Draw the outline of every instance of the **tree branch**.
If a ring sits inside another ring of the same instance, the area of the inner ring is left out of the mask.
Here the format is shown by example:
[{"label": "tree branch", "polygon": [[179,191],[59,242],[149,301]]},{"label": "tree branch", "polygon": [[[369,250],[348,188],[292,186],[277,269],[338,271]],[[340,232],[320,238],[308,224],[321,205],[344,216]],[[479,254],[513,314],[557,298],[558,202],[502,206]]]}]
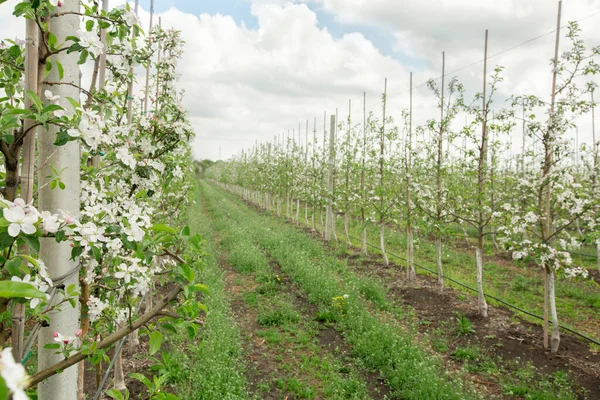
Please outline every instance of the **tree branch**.
[{"label": "tree branch", "polygon": [[[96,347],[99,350],[104,349],[109,347],[124,337],[148,323],[152,319],[159,315],[163,308],[167,306],[172,301],[176,299],[179,293],[183,291],[183,286],[177,285],[169,294],[162,299],[148,312],[143,315],[131,324],[126,326],[110,335],[98,343]],[[57,374],[85,359],[91,357],[91,354],[84,354],[81,350],[79,352],[39,372],[32,376],[26,388],[30,388],[44,380]]]}]

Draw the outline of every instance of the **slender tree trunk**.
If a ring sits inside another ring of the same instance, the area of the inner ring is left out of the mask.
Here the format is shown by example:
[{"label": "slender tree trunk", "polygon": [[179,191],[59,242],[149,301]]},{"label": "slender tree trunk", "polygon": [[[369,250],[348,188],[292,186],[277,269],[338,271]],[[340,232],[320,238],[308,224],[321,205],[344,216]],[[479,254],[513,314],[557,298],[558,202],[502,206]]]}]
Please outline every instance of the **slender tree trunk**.
[{"label": "slender tree trunk", "polygon": [[380,221],[380,245],[384,263],[385,267],[389,265],[389,261],[385,248],[385,225],[384,221]]},{"label": "slender tree trunk", "polygon": [[305,212],[305,221],[307,229],[309,227],[310,227],[308,215],[308,201],[307,203],[306,201],[304,210]]},{"label": "slender tree trunk", "polygon": [[597,265],[599,274],[600,272],[600,241],[597,241],[596,245],[596,249],[597,255],[596,253],[597,260]]},{"label": "slender tree trunk", "polygon": [[363,223],[362,236],[362,249],[361,249],[363,254],[366,255],[368,254],[367,237],[367,230],[365,225]]},{"label": "slender tree trunk", "polygon": [[436,249],[436,260],[437,264],[438,280],[439,287],[441,294],[444,290],[444,276],[442,264],[442,247],[441,238],[438,236],[435,243]]},{"label": "slender tree trunk", "polygon": [[487,318],[488,316],[488,306],[484,295],[483,286],[483,251],[479,246],[476,250],[476,256],[477,276],[478,298],[478,309],[479,313],[482,317]]},{"label": "slender tree trunk", "polygon": [[325,239],[328,243],[331,239],[331,231],[334,223],[333,220],[334,216],[333,209],[333,198],[334,184],[333,180],[334,170],[334,158],[335,154],[334,152],[335,140],[336,118],[333,114],[330,119],[330,131],[329,154],[329,158],[327,178],[327,197],[326,214],[325,235]]},{"label": "slender tree trunk", "polygon": [[349,232],[349,217],[347,213],[344,213],[344,224],[345,232],[347,240],[347,245],[349,249],[351,246],[351,242]]},{"label": "slender tree trunk", "polygon": [[[31,90],[39,96],[40,92],[38,83],[39,69],[43,68],[39,64],[39,45],[40,33],[35,20],[26,20],[26,61],[25,86],[27,90]],[[37,129],[33,129],[25,138],[23,142],[22,157],[21,182],[21,198],[28,204],[32,202],[33,198],[34,175],[35,165],[35,142]],[[12,322],[12,350],[15,361],[20,362],[24,356],[23,352],[24,334],[26,311],[26,304],[14,303]],[[23,124],[23,130],[30,130],[34,122],[30,119],[26,119]],[[29,252],[27,245],[24,244],[19,247],[19,253],[26,254]],[[29,109],[32,103],[28,96],[25,96],[25,108]],[[8,200],[14,201],[15,199],[8,198]]]},{"label": "slender tree trunk", "polygon": [[549,278],[549,273],[548,269],[544,266],[544,304],[543,327],[543,344],[545,349],[549,349]]},{"label": "slender tree trunk", "polygon": [[555,353],[559,350],[560,339],[559,324],[555,300],[555,274],[553,269],[550,269],[549,274],[548,280],[549,294],[549,304],[552,321],[552,333],[550,343],[551,341],[551,352]]},{"label": "slender tree trunk", "polygon": [[405,159],[406,161],[406,185],[407,215],[407,225],[406,229],[407,235],[407,277],[409,284],[413,283],[416,278],[416,273],[414,265],[414,245],[412,229],[412,203],[411,197],[412,175],[412,130],[413,108],[413,75],[411,71],[410,76],[410,92],[409,115],[409,126],[406,151]]},{"label": "slender tree trunk", "polygon": [[299,223],[300,209],[300,200],[297,200],[296,203],[296,225],[300,224]]}]

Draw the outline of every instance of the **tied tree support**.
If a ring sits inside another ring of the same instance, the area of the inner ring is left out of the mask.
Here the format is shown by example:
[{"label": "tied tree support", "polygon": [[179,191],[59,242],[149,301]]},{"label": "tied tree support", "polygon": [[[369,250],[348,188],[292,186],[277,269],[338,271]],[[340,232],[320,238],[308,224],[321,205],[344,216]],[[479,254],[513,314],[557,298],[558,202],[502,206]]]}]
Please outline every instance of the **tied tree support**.
[{"label": "tied tree support", "polygon": [[[55,213],[61,210],[72,213],[77,218],[80,207],[80,145],[78,141],[72,141],[63,146],[54,146],[57,128],[52,128],[39,137],[38,157],[43,163],[38,172],[39,196],[39,208]],[[62,361],[64,357],[51,349],[44,349],[44,345],[54,341],[53,334],[57,332],[71,336],[79,327],[79,310],[65,303],[61,309],[50,315],[51,320],[49,326],[40,329],[39,342],[38,370],[42,371]],[[64,283],[65,287],[73,285],[76,290],[79,286],[78,275],[78,261],[71,260],[71,248],[68,242],[57,243],[53,238],[41,238],[40,257],[48,267],[51,279],[75,271]],[[73,108],[65,98],[79,98],[80,72],[78,62],[79,54],[62,52],[55,56],[55,60],[61,63],[64,69],[64,75],[61,81],[56,70],[51,71],[49,80],[68,83],[54,87],[54,94],[60,96],[60,100],[67,113],[73,113]],[[38,384],[38,399],[43,400],[77,400],[78,365],[72,365],[61,373]],[[67,1],[62,6],[63,16],[52,18],[49,22],[49,29],[57,38],[59,43],[63,43],[68,36],[76,36],[80,25],[80,17],[74,13],[79,12],[79,2]],[[66,185],[65,190],[52,190],[47,183],[53,174],[52,168],[61,172],[61,179]],[[59,294],[55,299],[55,304],[63,300]]]}]

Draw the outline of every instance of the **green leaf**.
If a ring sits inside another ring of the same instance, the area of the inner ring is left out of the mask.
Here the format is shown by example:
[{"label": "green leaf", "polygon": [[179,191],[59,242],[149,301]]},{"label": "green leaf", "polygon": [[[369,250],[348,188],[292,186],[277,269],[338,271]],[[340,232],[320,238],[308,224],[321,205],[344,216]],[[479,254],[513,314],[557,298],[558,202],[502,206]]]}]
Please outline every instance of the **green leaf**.
[{"label": "green leaf", "polygon": [[12,275],[19,275],[20,271],[20,268],[22,264],[22,260],[20,257],[16,257],[7,261],[5,264],[5,269]]},{"label": "green leaf", "polygon": [[46,77],[48,76],[52,69],[52,65],[53,65],[51,60],[49,59],[47,59],[45,65],[44,77]]},{"label": "green leaf", "polygon": [[44,345],[44,348],[49,349],[60,349],[60,344],[58,343],[49,343]]},{"label": "green leaf", "polygon": [[81,246],[77,246],[72,249],[71,258],[71,259],[75,259],[75,258],[80,256],[83,252],[83,248]]},{"label": "green leaf", "polygon": [[7,298],[20,298],[24,297],[29,298],[35,298],[44,299],[46,298],[45,294],[37,289],[32,285],[28,283],[23,282],[5,281],[0,281],[0,297]]},{"label": "green leaf", "polygon": [[57,42],[57,38],[53,33],[49,32],[48,33],[48,38],[47,38],[49,46],[52,48],[54,47],[54,46]]},{"label": "green leaf", "polygon": [[195,324],[191,324],[186,326],[186,329],[188,336],[189,339],[192,340],[196,337],[199,327]]},{"label": "green leaf", "polygon": [[209,293],[210,293],[209,287],[203,284],[196,284],[192,286],[192,288],[198,291],[200,291],[208,294]]},{"label": "green leaf", "polygon": [[178,270],[179,274],[189,282],[193,282],[193,281],[195,277],[194,271],[191,269],[189,265],[185,264],[181,264],[178,266]]},{"label": "green leaf", "polygon": [[160,348],[162,343],[163,338],[161,332],[159,331],[153,331],[151,335],[150,334],[149,345],[149,354],[152,355],[156,353]]},{"label": "green leaf", "polygon": [[0,251],[1,251],[7,248],[12,244],[14,243],[15,238],[14,238],[7,233],[9,232],[0,232]]},{"label": "green leaf", "polygon": [[150,231],[151,230],[155,232],[165,232],[170,233],[174,235],[177,233],[176,230],[164,224],[157,224],[150,227]]},{"label": "green leaf", "polygon": [[190,236],[191,231],[190,230],[189,226],[185,226],[182,231],[182,235],[185,236]]},{"label": "green leaf", "polygon": [[59,131],[56,137],[56,139],[54,143],[55,146],[62,146],[66,144],[69,140],[71,137],[67,132],[66,130],[63,130]]},{"label": "green leaf", "polygon": [[78,61],[78,64],[84,64],[86,61],[89,54],[90,53],[86,50],[82,50],[80,54],[80,57]]},{"label": "green leaf", "polygon": [[59,80],[62,80],[64,77],[64,69],[62,65],[59,61],[55,61],[56,66],[58,71]]},{"label": "green leaf", "polygon": [[106,395],[110,396],[112,399],[119,400],[124,400],[123,394],[118,390],[116,389],[113,389],[106,391]]},{"label": "green leaf", "polygon": [[21,237],[25,242],[31,250],[32,250],[36,253],[39,253],[40,249],[40,244],[39,240],[36,236],[32,235],[22,235]]},{"label": "green leaf", "polygon": [[177,331],[175,327],[171,324],[169,323],[165,323],[161,325],[161,328],[165,330],[169,331],[173,333],[177,333]]},{"label": "green leaf", "polygon": [[94,25],[94,20],[89,20],[87,21],[86,22],[86,30],[89,32],[93,29]]},{"label": "green leaf", "polygon": [[21,50],[20,46],[16,45],[13,45],[8,49],[8,53],[11,57],[16,58],[18,58],[21,54]]},{"label": "green leaf", "polygon": [[[0,375],[0,399],[9,399],[9,394],[8,389],[6,383],[2,377]],[[0,0],[0,4],[1,2],[1,0]]]},{"label": "green leaf", "polygon": [[30,99],[34,105],[35,105],[37,110],[40,111],[43,109],[43,105],[37,94],[33,91],[29,90],[27,90],[27,94]]}]

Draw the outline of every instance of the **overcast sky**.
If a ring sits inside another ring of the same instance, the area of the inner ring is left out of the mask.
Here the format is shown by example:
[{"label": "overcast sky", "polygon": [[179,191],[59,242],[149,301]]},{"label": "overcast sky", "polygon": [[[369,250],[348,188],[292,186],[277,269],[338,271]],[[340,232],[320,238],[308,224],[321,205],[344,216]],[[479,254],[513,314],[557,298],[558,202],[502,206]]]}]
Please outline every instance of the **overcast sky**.
[{"label": "overcast sky", "polygon": [[[280,132],[295,129],[309,118],[311,132],[313,119],[317,117],[317,129],[322,133],[324,112],[333,113],[339,108],[340,117],[346,118],[350,99],[354,120],[362,120],[362,95],[367,92],[367,110],[380,111],[379,99],[387,76],[391,112],[399,121],[401,109],[408,106],[408,76],[413,71],[415,86],[441,75],[441,52],[446,51],[446,72],[464,82],[471,96],[481,85],[484,31],[490,29],[489,55],[503,53],[490,59],[490,67],[503,64],[505,80],[500,88],[500,99],[511,94],[535,94],[549,98],[551,75],[549,62],[553,55],[554,30],[556,23],[557,2],[549,0],[315,0],[155,0],[155,12],[162,16],[163,26],[181,30],[186,43],[185,54],[180,63],[180,87],[186,91],[184,101],[197,136],[193,145],[195,157],[217,159],[220,147],[224,159],[258,142],[270,140]],[[564,0],[563,21],[579,20],[587,44],[597,46],[600,42],[595,27],[600,25],[600,0]],[[10,16],[15,0],[0,5],[0,37],[24,37],[24,25]],[[415,121],[419,123],[435,116],[435,100],[424,85],[415,90]],[[579,142],[591,141],[591,118],[579,120]],[[141,0],[141,18],[147,20],[150,0]],[[111,0],[111,6],[121,4],[124,0]],[[541,38],[513,48],[536,37]]]}]

